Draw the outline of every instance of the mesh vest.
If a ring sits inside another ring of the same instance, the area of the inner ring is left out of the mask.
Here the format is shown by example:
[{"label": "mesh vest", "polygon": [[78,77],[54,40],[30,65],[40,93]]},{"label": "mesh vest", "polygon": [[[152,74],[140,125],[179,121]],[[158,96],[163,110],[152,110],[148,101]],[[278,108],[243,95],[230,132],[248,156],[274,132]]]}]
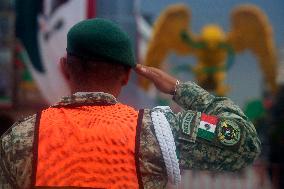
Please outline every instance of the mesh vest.
[{"label": "mesh vest", "polygon": [[113,189],[120,188],[141,188],[142,186],[138,162],[138,158],[140,126],[142,115],[132,108],[119,103],[114,105],[92,106],[79,106],[70,108],[66,107],[55,107],[44,110],[38,117],[34,143],[33,187],[38,188],[76,188],[80,187],[87,188],[109,188]]}]

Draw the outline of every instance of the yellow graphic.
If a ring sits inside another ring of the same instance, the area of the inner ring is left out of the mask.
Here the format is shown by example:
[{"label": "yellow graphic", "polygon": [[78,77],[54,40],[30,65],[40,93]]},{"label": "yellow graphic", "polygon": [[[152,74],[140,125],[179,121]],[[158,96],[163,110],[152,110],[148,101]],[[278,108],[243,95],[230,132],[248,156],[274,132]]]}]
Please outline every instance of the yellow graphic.
[{"label": "yellow graphic", "polygon": [[[200,35],[195,35],[191,32],[190,25],[190,10],[183,4],[170,5],[164,12],[160,15],[154,25],[152,37],[149,43],[145,59],[145,65],[161,68],[165,59],[170,52],[175,52],[180,55],[192,55],[196,57],[198,61],[195,67],[190,70],[194,73],[199,85],[208,90],[214,92],[218,95],[223,96],[227,93],[229,88],[224,83],[226,76],[226,72],[231,65],[235,54],[249,49],[257,58],[264,78],[270,91],[275,92],[277,87],[276,84],[276,69],[277,65],[275,45],[274,46],[272,29],[266,16],[259,8],[253,5],[243,5],[235,8],[231,14],[231,26],[230,30],[227,34],[217,25],[206,25],[202,30]],[[140,84],[146,91],[150,84],[147,80],[140,78]]]}]

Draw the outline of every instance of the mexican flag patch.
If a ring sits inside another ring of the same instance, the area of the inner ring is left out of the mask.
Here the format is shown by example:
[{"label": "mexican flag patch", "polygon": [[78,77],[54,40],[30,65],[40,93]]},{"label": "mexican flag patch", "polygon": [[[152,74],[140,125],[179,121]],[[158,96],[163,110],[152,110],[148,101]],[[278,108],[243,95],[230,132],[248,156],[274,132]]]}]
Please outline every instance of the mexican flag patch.
[{"label": "mexican flag patch", "polygon": [[215,132],[218,121],[218,118],[215,116],[205,115],[207,114],[202,113],[201,116],[201,120],[198,129],[197,136],[204,139],[211,141],[213,140],[215,136]]}]

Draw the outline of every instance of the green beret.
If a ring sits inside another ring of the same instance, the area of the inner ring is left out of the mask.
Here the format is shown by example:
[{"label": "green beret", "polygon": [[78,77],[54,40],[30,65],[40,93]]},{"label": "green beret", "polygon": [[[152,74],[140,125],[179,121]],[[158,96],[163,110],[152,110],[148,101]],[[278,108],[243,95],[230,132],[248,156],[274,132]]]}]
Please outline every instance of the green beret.
[{"label": "green beret", "polygon": [[67,35],[67,53],[84,59],[92,60],[101,59],[109,61],[113,63],[117,63],[130,66],[131,67],[135,67],[134,55],[130,40],[128,35],[123,31],[114,23],[108,20],[99,18],[95,18],[82,21],[74,25],[69,31]]}]

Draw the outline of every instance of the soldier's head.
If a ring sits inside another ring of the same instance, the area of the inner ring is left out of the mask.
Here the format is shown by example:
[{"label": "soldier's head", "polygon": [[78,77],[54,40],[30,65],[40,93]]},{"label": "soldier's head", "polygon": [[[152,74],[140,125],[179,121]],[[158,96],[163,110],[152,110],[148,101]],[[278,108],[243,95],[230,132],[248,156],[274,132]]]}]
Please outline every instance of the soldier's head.
[{"label": "soldier's head", "polygon": [[73,26],[69,31],[67,35],[67,57],[61,58],[61,66],[63,73],[69,84],[72,92],[83,91],[91,91],[99,90],[103,92],[108,92],[114,95],[118,95],[122,86],[127,84],[129,77],[131,68],[135,67],[134,55],[130,40],[127,34],[116,25],[108,20],[96,18],[82,21]]}]

